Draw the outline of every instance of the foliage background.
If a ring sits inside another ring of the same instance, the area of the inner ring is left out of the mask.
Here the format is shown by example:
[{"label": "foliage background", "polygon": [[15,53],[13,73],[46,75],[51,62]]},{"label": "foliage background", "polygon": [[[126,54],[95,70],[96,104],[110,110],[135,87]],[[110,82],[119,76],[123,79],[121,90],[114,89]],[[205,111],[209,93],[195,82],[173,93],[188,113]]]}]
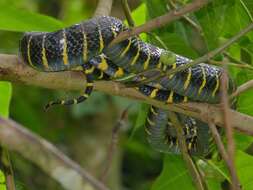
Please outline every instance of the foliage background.
[{"label": "foliage background", "polygon": [[[158,190],[168,189],[172,190],[180,187],[184,189],[194,189],[190,177],[180,156],[172,155],[163,155],[152,150],[146,142],[143,126],[147,106],[125,99],[111,96],[96,92],[85,103],[68,108],[64,107],[53,108],[47,114],[43,110],[43,106],[50,100],[62,97],[69,97],[79,94],[54,91],[30,86],[12,85],[13,89],[11,105],[8,111],[8,106],[11,93],[11,84],[4,82],[0,82],[0,114],[6,117],[10,111],[10,117],[55,144],[68,155],[96,176],[100,176],[105,166],[107,148],[110,141],[112,129],[121,113],[129,104],[133,105],[129,112],[129,127],[121,131],[119,145],[113,159],[113,164],[110,171],[108,183],[112,189],[120,189],[143,190],[147,189]],[[190,17],[201,26],[202,33],[197,32],[193,27],[183,20],[177,21],[170,25],[154,31],[162,39],[169,49],[179,54],[192,58],[196,58],[215,48],[253,21],[252,17],[253,11],[253,3],[249,0],[214,0],[208,6]],[[96,1],[82,0],[74,0],[70,1],[64,0],[0,0],[0,53],[18,54],[19,40],[24,31],[52,31],[81,21],[91,17],[96,5]],[[33,165],[12,152],[11,156],[13,164],[17,189],[60,189],[62,188]],[[236,162],[238,173],[244,189],[253,189],[253,156],[253,146],[249,147],[252,141],[251,137],[236,134],[237,151]],[[130,5],[134,11],[133,14],[136,24],[144,23],[145,21],[163,14],[167,12],[167,0],[150,0],[136,1],[132,0]],[[206,175],[210,190],[221,189],[221,185],[227,179],[227,172],[223,164],[215,158],[206,162],[202,160],[197,161],[199,167]],[[228,53],[236,59],[252,64],[253,44],[253,32],[249,34],[229,48]],[[242,112],[253,115],[253,108],[252,101],[253,89],[241,95],[238,99],[237,109]],[[229,66],[229,71],[238,85],[253,78],[252,71],[244,70]],[[120,1],[115,1],[112,15],[124,19],[123,12],[120,5]],[[149,36],[142,38],[160,46],[156,40]],[[187,0],[180,0],[182,4],[191,2]],[[221,60],[222,56],[217,56],[215,60]],[[223,185],[224,190],[227,185]]]}]

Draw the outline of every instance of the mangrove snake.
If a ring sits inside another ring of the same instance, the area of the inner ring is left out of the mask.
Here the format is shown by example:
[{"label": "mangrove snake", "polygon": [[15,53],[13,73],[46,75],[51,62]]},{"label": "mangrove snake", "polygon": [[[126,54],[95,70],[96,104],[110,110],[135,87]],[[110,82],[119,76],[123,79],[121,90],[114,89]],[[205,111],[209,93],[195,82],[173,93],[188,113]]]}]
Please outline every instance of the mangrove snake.
[{"label": "mangrove snake", "polygon": [[[118,18],[103,16],[88,20],[83,22],[55,32],[35,32],[25,33],[20,43],[20,51],[23,59],[27,64],[36,69],[43,72],[57,72],[81,69],[86,76],[87,84],[83,94],[77,98],[68,100],[61,100],[50,102],[47,107],[58,104],[65,105],[70,105],[79,103],[88,98],[92,91],[93,87],[93,81],[96,79],[102,79],[111,80],[128,75],[132,73],[136,74],[154,68],[166,71],[189,63],[191,60],[182,56],[174,54],[175,58],[175,62],[171,65],[165,64],[161,61],[161,55],[166,51],[162,49],[145,42],[135,36],[109,47],[110,42],[118,36],[120,32],[128,29]],[[202,63],[195,66],[169,76],[165,76],[155,81],[136,87],[142,94],[166,103],[177,103],[191,101],[198,101],[212,103],[218,103],[220,99],[220,80],[222,69],[218,67]],[[174,127],[169,120],[167,111],[152,106],[148,115],[146,127],[147,139],[154,148],[162,152],[179,153],[177,138]],[[203,155],[207,153],[211,139],[207,125],[193,118],[178,113],[178,115],[184,127],[184,134],[189,153],[193,155]],[[233,91],[234,85],[229,79],[228,91]],[[143,77],[149,77],[148,75]]]}]

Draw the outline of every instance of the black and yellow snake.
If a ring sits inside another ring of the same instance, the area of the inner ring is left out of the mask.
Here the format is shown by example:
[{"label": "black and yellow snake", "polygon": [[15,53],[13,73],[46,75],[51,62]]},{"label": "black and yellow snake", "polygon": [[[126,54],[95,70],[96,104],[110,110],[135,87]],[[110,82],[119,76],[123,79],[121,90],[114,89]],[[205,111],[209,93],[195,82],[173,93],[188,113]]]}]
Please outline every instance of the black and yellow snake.
[{"label": "black and yellow snake", "polygon": [[[51,102],[46,107],[58,104],[69,105],[79,103],[88,98],[92,91],[95,73],[100,73],[98,78],[103,79],[113,79],[125,76],[132,73],[136,74],[147,70],[156,68],[165,71],[176,68],[182,65],[188,64],[191,60],[185,57],[175,54],[175,62],[170,65],[164,64],[161,60],[161,56],[165,50],[144,42],[135,36],[121,42],[113,46],[109,46],[110,42],[114,39],[123,31],[128,29],[119,19],[112,17],[104,16],[91,19],[58,31],[49,33],[35,32],[25,33],[20,43],[20,49],[23,60],[32,67],[40,71],[47,72],[56,72],[81,69],[85,73],[87,80],[87,85],[84,94],[77,98],[69,100],[62,100]],[[176,103],[185,102],[189,100],[213,103],[218,103],[220,99],[220,80],[222,69],[212,65],[202,63],[195,66],[169,76],[165,76],[158,80],[138,87],[139,91],[149,97],[168,103]],[[172,125],[168,119],[166,111],[155,107],[151,107],[147,122],[146,128],[148,140],[154,148],[160,151],[177,153],[179,151],[177,145],[177,138]],[[184,129],[184,134],[190,154],[206,154],[208,147],[210,138],[207,125],[195,119],[180,114]],[[228,87],[228,92],[233,89],[234,84],[230,81]]]}]

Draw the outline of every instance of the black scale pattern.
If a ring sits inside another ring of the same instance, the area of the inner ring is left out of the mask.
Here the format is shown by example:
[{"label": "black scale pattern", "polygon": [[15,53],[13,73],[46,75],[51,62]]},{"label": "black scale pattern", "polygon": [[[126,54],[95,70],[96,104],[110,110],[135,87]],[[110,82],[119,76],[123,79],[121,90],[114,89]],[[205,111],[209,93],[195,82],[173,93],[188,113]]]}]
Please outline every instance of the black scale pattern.
[{"label": "black scale pattern", "polygon": [[[40,35],[35,35],[37,36],[32,36],[30,44],[30,49],[31,49],[30,53],[32,64],[35,68],[37,66],[33,63],[38,63],[38,65],[42,65],[42,53],[41,55],[42,49],[40,45],[42,42],[42,37],[44,36]],[[34,51],[35,50],[37,51]]]},{"label": "black scale pattern", "polygon": [[[129,50],[122,57],[121,55],[128,44],[130,39],[124,41],[117,44],[112,47],[108,47],[109,43],[122,31],[127,29],[120,20],[112,17],[98,17],[70,27],[51,33],[26,33],[20,43],[20,48],[21,54],[25,62],[29,63],[28,52],[30,50],[30,58],[32,62],[31,66],[41,71],[59,71],[68,70],[84,64],[83,56],[84,44],[84,39],[83,35],[85,34],[87,42],[87,59],[92,66],[97,67],[101,61],[100,53],[105,53],[108,66],[105,77],[108,79],[112,77],[119,67],[123,68],[126,74],[142,72],[144,69],[144,64],[150,54],[150,59],[148,69],[157,67],[160,61],[161,54],[164,50],[139,40],[137,37],[132,37]],[[216,86],[216,74],[220,77],[221,69],[217,67],[205,64],[201,64],[191,68],[192,74],[188,88],[184,90],[183,86],[187,78],[189,70],[182,71],[175,74],[171,77],[165,77],[160,80],[155,82],[160,84],[164,90],[159,90],[154,98],[160,101],[167,101],[170,94],[171,90],[175,91],[173,97],[173,102],[178,103],[182,102],[185,96],[189,97],[191,100],[215,103],[219,101],[219,88],[213,98],[211,95]],[[157,141],[162,141],[156,136],[172,133],[167,123],[168,119],[164,110],[157,108],[158,115],[150,115],[157,126],[166,126],[161,130],[157,127],[153,132],[151,140],[153,144]],[[187,145],[192,141],[198,146],[198,152],[202,144],[204,143],[202,153],[206,147],[206,141],[208,141],[208,137],[203,138],[203,134],[207,134],[208,128],[203,127],[197,127],[199,136],[197,135],[196,139],[191,135],[185,133]],[[141,92],[149,97],[155,89],[152,83],[138,87]],[[46,58],[48,62],[49,68],[44,67],[42,57],[42,38],[46,34],[45,43]],[[186,64],[191,60],[176,54],[176,67]],[[64,64],[63,57],[64,33],[66,37],[68,65]],[[199,89],[203,82],[203,75],[202,68],[204,68],[206,77],[206,83],[203,88],[202,93],[198,93]],[[180,116],[184,126],[191,125],[191,118],[185,119],[183,115]],[[175,144],[176,139],[175,136],[169,135],[166,139]],[[169,142],[163,146],[161,143],[157,149],[168,149]],[[136,64],[130,65],[139,50],[139,55],[136,60]],[[100,34],[102,35],[104,49],[100,52],[101,47]],[[178,151],[176,146],[173,146],[174,152]],[[99,70],[95,69],[94,73],[99,74]],[[167,66],[168,71],[173,66]],[[32,37],[30,44],[28,40]],[[152,129],[149,125],[147,128]],[[195,127],[189,127],[192,129]]]},{"label": "black scale pattern", "polygon": [[[149,121],[154,122],[151,125],[148,121],[146,125],[147,135],[147,139],[153,148],[161,152],[179,154],[180,152],[177,139],[176,130],[170,122],[169,116],[166,110],[163,110],[158,108],[152,107],[153,111],[157,113],[155,115],[151,110],[148,115]],[[179,119],[184,127],[183,129],[184,135],[188,149],[189,153],[192,155],[204,157],[210,153],[210,142],[208,141],[211,137],[210,133],[208,133],[208,126],[202,122],[193,118],[179,114],[178,115]]]},{"label": "black scale pattern", "polygon": [[[62,54],[61,52],[63,51],[61,43],[63,39],[63,36],[62,31],[57,31],[59,32],[44,34],[45,36],[46,34],[45,42],[44,47],[45,45],[47,61],[48,60],[50,60],[48,63],[52,71],[60,71],[64,69],[64,67],[62,59]],[[36,59],[32,62],[35,64],[36,64],[41,67],[41,65],[38,61],[37,63]],[[42,44],[38,44],[38,46],[42,47]],[[39,51],[37,48],[36,50],[32,50],[35,51]]]},{"label": "black scale pattern", "polygon": [[83,62],[83,43],[84,39],[82,31],[82,26],[81,28],[79,23],[78,25],[75,25],[69,28],[65,31],[67,42],[67,48],[68,60],[71,66],[72,65],[81,65]]}]

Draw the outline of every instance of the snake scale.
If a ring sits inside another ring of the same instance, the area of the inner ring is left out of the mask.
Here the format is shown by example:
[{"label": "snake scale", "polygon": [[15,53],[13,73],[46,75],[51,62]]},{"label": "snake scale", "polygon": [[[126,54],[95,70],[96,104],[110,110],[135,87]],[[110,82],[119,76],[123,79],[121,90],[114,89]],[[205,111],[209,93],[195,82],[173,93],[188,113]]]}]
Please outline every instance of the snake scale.
[{"label": "snake scale", "polygon": [[[122,31],[129,30],[119,19],[107,16],[100,16],[55,32],[26,32],[20,42],[20,50],[23,60],[33,68],[43,72],[57,72],[81,69],[86,76],[87,84],[83,94],[77,98],[68,100],[59,100],[48,103],[47,107],[58,104],[65,105],[77,104],[88,98],[92,91],[93,87],[93,81],[97,79],[103,79],[110,80],[128,75],[132,73],[136,74],[147,70],[156,68],[165,71],[179,67],[192,61],[185,57],[175,54],[175,61],[172,65],[164,64],[161,60],[161,56],[165,50],[143,41],[135,36],[129,38],[113,46],[109,46],[110,42],[118,36]],[[165,76],[155,81],[136,87],[140,92],[149,97],[167,103],[177,103],[191,101],[196,101],[212,103],[218,103],[220,99],[220,80],[222,69],[212,65],[202,63],[195,66],[169,76]],[[165,110],[158,108],[152,106],[147,117],[146,130],[147,138],[149,142],[156,150],[171,153],[179,153],[177,137],[173,126],[168,118],[168,114]],[[178,115],[184,127],[184,135],[189,152],[193,155],[203,155],[207,153],[211,139],[207,125],[193,118],[180,114]],[[232,91],[234,84],[230,79],[228,86],[228,91]]]}]

